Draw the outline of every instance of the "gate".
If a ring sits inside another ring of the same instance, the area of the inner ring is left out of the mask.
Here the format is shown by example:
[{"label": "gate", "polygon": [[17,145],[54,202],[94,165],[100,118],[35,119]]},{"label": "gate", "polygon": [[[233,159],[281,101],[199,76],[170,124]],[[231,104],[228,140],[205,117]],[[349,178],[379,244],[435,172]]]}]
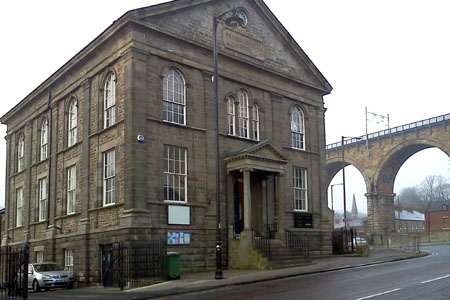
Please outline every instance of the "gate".
[{"label": "gate", "polygon": [[28,274],[29,252],[29,246],[25,244],[24,248],[18,248],[14,249],[10,247],[3,247],[0,251],[0,300],[9,300],[28,299]]},{"label": "gate", "polygon": [[339,254],[352,253],[356,250],[356,246],[354,243],[354,239],[356,236],[356,229],[349,228],[345,229],[343,228],[339,228],[341,229],[337,229],[333,230],[332,235],[332,246],[333,254]]},{"label": "gate", "polygon": [[101,254],[102,270],[101,279],[103,287],[119,287],[123,290],[125,286],[129,287],[146,285],[165,280],[166,268],[166,242],[164,239],[155,241],[139,241],[123,242],[112,244],[101,245]]}]

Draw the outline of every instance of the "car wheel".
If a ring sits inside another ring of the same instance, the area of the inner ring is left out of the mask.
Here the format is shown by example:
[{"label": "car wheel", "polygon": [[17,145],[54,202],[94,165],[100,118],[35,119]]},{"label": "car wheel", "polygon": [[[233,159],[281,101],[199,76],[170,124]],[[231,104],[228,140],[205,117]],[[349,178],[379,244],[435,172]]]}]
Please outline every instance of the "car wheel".
[{"label": "car wheel", "polygon": [[33,283],[32,287],[34,292],[40,292],[41,289],[40,288],[38,281],[35,279],[33,282]]}]

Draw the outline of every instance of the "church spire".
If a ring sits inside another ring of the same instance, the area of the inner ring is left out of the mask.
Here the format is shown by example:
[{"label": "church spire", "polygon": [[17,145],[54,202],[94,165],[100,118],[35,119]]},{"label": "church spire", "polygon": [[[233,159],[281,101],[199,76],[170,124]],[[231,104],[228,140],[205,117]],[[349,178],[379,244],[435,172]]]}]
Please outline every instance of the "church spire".
[{"label": "church spire", "polygon": [[351,212],[351,218],[353,219],[357,219],[358,217],[358,211],[355,198],[355,194],[353,194],[353,200]]}]

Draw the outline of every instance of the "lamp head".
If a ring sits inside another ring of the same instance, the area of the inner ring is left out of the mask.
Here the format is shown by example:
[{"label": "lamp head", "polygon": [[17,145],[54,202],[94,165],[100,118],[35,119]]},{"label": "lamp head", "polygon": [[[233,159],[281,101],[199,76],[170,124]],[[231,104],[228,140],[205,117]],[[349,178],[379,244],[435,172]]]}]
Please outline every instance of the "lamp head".
[{"label": "lamp head", "polygon": [[225,20],[226,25],[230,27],[235,28],[239,26],[244,26],[246,22],[245,21],[238,12],[237,10],[233,10],[233,14]]}]

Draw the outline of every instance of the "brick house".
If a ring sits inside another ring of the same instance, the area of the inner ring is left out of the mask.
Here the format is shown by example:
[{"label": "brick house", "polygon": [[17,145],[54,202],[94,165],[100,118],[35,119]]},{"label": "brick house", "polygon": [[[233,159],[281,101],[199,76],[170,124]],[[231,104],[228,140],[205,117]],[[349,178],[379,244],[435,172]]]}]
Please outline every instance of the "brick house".
[{"label": "brick house", "polygon": [[430,202],[427,207],[425,214],[425,218],[426,228],[427,232],[431,232],[440,231],[450,230],[450,225],[449,221],[450,213],[450,201],[437,201],[433,202]]},{"label": "brick house", "polygon": [[[216,214],[215,187],[215,110],[213,74],[213,16],[235,9],[244,21],[241,27],[231,28],[223,22],[218,25],[220,86],[219,95],[220,183],[221,223],[225,265],[229,265],[234,255],[229,246],[231,240],[240,237],[240,247],[248,247],[251,230],[263,231],[270,226],[278,239],[283,240],[285,230],[294,231],[308,241],[312,254],[331,254],[331,240],[326,193],[325,135],[323,96],[331,92],[330,85],[262,0],[179,0],[127,12],[2,117],[0,121],[7,126],[5,221],[2,245],[17,247],[29,242],[32,260],[55,261],[73,270],[76,280],[81,284],[97,283],[101,275],[99,248],[120,241],[168,238],[168,250],[181,252],[181,272],[212,270],[215,266]],[[187,233],[184,240],[177,237]]]}]

